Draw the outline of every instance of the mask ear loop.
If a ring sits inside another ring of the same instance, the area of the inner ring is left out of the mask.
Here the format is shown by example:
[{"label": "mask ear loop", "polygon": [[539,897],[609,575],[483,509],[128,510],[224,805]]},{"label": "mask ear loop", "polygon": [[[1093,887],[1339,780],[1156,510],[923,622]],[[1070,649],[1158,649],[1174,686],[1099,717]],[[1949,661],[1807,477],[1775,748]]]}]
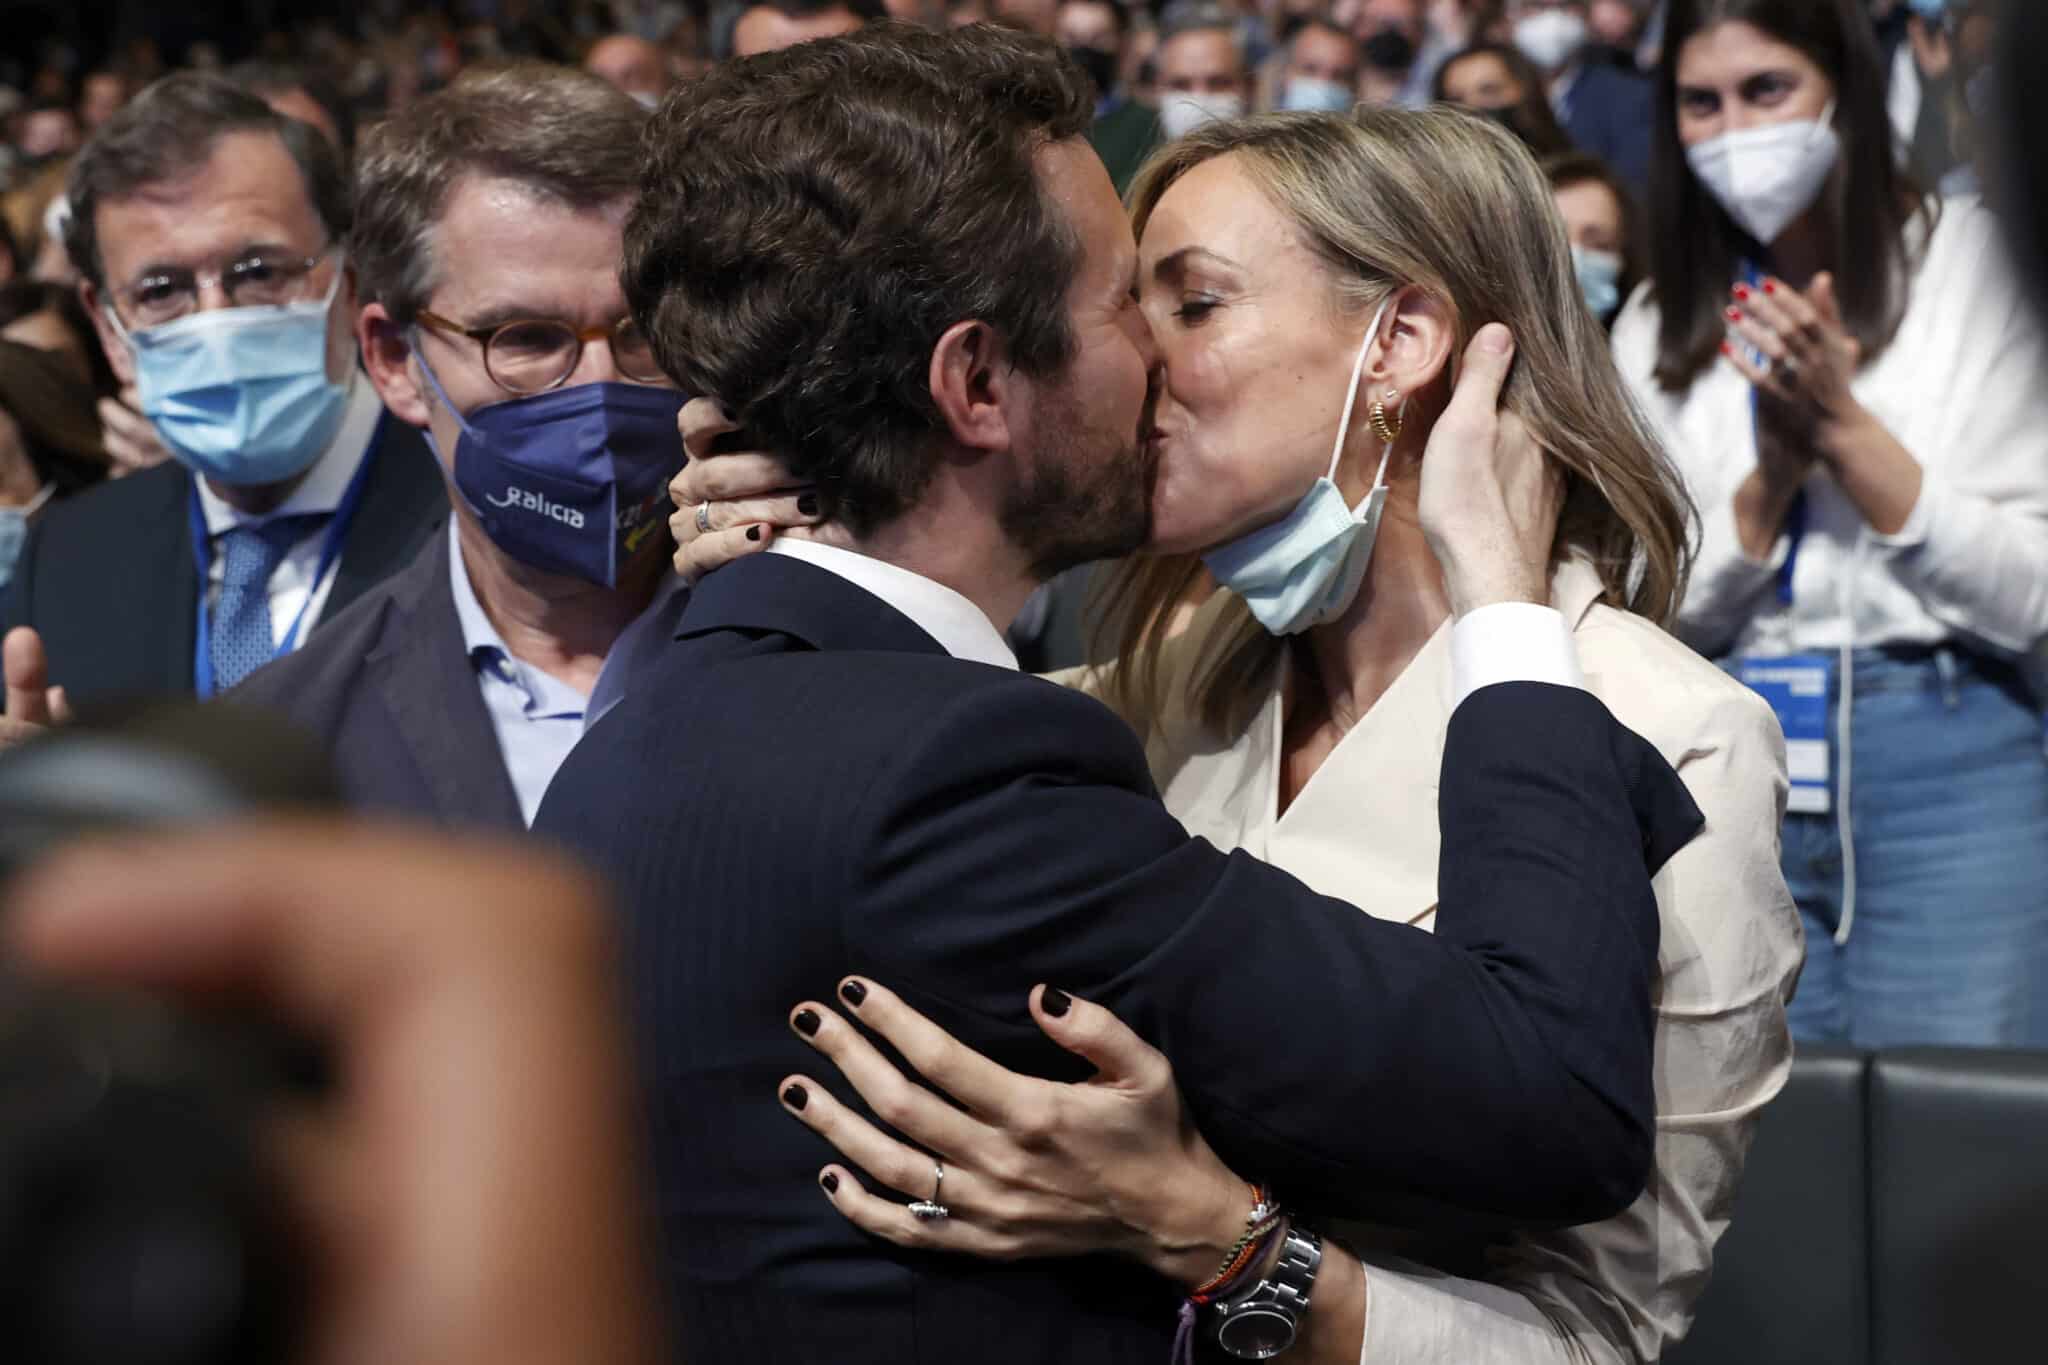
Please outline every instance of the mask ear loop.
[{"label": "mask ear loop", "polygon": [[1818,119],[1813,132],[1809,134],[1808,143],[1819,135],[1821,129],[1832,130],[1835,116],[1838,108],[1839,97],[1831,97]]},{"label": "mask ear loop", "polygon": [[416,326],[410,329],[411,346],[413,354],[439,402],[454,420],[462,434],[473,436],[473,430],[462,412],[452,403],[426,357],[420,342],[420,331]]},{"label": "mask ear loop", "polygon": [[[1334,484],[1347,439],[1366,357],[1378,335],[1380,325],[1393,301],[1391,296],[1380,305],[1357,353],[1347,389],[1347,395],[1326,479]],[[1374,482],[1360,508],[1367,505],[1373,492],[1382,486],[1390,458],[1393,442],[1385,443]],[[1405,414],[1405,400],[1400,409]]]}]

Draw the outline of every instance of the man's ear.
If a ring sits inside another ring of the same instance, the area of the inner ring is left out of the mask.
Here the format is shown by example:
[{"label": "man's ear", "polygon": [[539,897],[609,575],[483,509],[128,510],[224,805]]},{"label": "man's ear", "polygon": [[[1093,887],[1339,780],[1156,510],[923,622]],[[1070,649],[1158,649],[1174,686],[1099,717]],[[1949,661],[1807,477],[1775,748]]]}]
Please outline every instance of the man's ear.
[{"label": "man's ear", "polygon": [[372,303],[362,308],[357,317],[356,334],[365,369],[386,407],[403,421],[422,429],[430,424],[431,405],[413,361],[413,348],[404,330],[393,320],[382,303]]},{"label": "man's ear", "polygon": [[973,451],[1007,451],[1013,444],[1024,386],[1008,359],[1006,347],[994,329],[979,320],[953,324],[940,338],[932,350],[928,379],[931,393],[954,443]]},{"label": "man's ear", "polygon": [[103,352],[124,388],[135,385],[135,368],[132,354],[126,342],[108,321],[104,311],[106,304],[103,296],[90,280],[81,279],[77,285],[80,303],[93,325]]},{"label": "man's ear", "polygon": [[1429,291],[1414,285],[1399,290],[1381,323],[1381,345],[1379,357],[1370,370],[1370,380],[1410,398],[1426,390],[1444,376],[1457,344],[1455,319],[1448,303]]}]

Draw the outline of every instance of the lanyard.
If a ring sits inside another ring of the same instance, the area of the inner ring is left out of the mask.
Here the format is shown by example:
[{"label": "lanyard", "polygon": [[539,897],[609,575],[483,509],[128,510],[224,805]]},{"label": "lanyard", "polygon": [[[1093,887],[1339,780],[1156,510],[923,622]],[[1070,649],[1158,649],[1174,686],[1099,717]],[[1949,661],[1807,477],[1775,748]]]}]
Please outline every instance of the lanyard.
[{"label": "lanyard", "polygon": [[[371,466],[378,453],[384,419],[380,417],[378,430],[328,524],[306,598],[274,652],[273,658],[281,657],[296,648],[301,630],[321,586],[338,560],[349,529],[360,504]],[[197,618],[193,664],[194,691],[201,700],[209,699],[216,693],[211,654],[210,586],[211,542],[195,478],[187,506],[197,574]]]},{"label": "lanyard", "polygon": [[[1784,531],[1787,541],[1786,557],[1776,573],[1776,596],[1781,605],[1790,607],[1794,601],[1793,582],[1798,557],[1808,524],[1807,492],[1802,488],[1796,492],[1788,511]],[[1740,268],[1744,282],[1753,290],[1761,289],[1762,275],[1751,262],[1744,260]],[[1760,445],[1760,434],[1757,429],[1758,393],[1753,386],[1749,395],[1751,400],[1753,445]]]}]

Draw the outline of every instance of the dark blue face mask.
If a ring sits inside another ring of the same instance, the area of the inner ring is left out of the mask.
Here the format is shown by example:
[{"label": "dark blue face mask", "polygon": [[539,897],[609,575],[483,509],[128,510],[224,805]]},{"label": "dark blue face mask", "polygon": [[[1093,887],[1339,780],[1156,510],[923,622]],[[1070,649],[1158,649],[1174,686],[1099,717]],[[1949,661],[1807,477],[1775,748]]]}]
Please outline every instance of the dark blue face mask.
[{"label": "dark blue face mask", "polygon": [[609,587],[616,585],[620,571],[665,523],[666,486],[685,461],[676,421],[686,398],[674,390],[628,383],[598,382],[490,404],[464,417],[451,403],[422,356],[422,368],[461,429],[453,462],[456,489],[494,545],[524,564]]}]

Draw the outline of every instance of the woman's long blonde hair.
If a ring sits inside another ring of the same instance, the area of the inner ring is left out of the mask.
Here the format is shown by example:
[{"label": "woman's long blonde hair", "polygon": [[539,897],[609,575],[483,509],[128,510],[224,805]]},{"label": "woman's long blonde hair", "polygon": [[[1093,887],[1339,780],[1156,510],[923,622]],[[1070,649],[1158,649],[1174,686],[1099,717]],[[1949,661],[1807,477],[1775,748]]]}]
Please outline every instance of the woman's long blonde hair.
[{"label": "woman's long blonde hair", "polygon": [[[1569,475],[1554,557],[1576,550],[1590,559],[1607,587],[1603,600],[1666,625],[1677,610],[1688,568],[1692,510],[1681,481],[1621,383],[1603,330],[1582,301],[1566,235],[1549,184],[1528,152],[1507,132],[1477,117],[1441,107],[1422,111],[1362,109],[1351,115],[1282,113],[1206,126],[1160,150],[1141,170],[1130,191],[1130,210],[1139,236],[1162,197],[1187,171],[1217,156],[1234,155],[1243,171],[1293,223],[1350,308],[1363,315],[1399,288],[1415,285],[1447,304],[1456,323],[1453,365],[1481,324],[1499,320],[1514,332],[1517,356],[1501,401]],[[1108,701],[1129,718],[1166,714],[1161,659],[1175,610],[1203,573],[1198,556],[1133,557],[1118,568],[1104,587],[1094,652],[1113,642],[1120,663],[1108,677]],[[1235,626],[1214,635],[1189,674],[1188,708],[1213,734],[1230,734],[1244,722],[1248,706],[1267,686],[1285,647],[1239,606]]]}]

